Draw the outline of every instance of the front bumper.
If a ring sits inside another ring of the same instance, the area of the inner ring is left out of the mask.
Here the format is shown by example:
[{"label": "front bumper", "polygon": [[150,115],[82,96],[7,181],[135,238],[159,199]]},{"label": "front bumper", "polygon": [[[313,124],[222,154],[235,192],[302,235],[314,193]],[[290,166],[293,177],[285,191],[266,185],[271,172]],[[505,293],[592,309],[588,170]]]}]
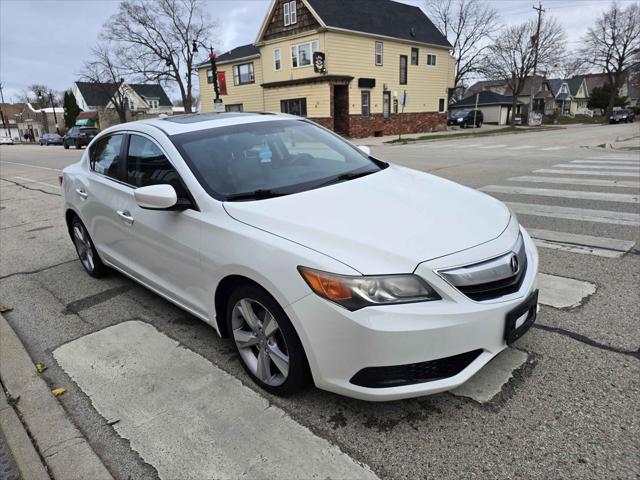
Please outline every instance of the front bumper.
[{"label": "front bumper", "polygon": [[[307,355],[316,387],[347,396],[370,401],[388,401],[436,393],[452,389],[464,383],[507,346],[504,337],[507,314],[523,302],[535,290],[538,265],[537,251],[529,236],[522,230],[526,248],[528,268],[520,289],[516,294],[488,302],[475,302],[458,291],[435,272],[444,265],[455,266],[456,259],[468,258],[469,251],[420,265],[415,272],[423,277],[443,296],[440,301],[389,306],[371,307],[352,312],[312,294],[288,306],[285,310],[296,326]],[[414,384],[384,388],[374,388],[357,385],[352,382],[354,375],[366,368],[421,364],[428,361],[457,356],[478,350],[476,355],[466,357],[471,361],[453,376]],[[487,243],[477,249],[486,251]]]}]

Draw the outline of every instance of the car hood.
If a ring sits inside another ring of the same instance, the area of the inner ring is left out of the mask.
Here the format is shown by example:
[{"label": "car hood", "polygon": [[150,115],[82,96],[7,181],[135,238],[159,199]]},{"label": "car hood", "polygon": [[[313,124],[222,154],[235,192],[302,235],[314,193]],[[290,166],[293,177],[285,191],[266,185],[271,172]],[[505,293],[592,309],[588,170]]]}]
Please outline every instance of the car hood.
[{"label": "car hood", "polygon": [[363,274],[411,273],[419,263],[470,248],[497,238],[507,227],[512,214],[504,204],[482,193],[429,174],[391,165],[384,170],[358,179],[292,195],[265,200],[245,202],[225,202],[224,207],[232,218],[303,245],[341,261]]}]

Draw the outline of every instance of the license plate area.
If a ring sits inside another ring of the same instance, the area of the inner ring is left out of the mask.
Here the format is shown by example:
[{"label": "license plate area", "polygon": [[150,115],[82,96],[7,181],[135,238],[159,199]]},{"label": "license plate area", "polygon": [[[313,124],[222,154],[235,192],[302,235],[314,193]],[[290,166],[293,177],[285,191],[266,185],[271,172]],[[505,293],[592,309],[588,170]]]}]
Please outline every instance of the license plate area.
[{"label": "license plate area", "polygon": [[504,338],[507,344],[511,344],[512,343],[524,335],[535,321],[537,316],[538,290],[536,290],[521,304],[507,314],[506,318]]}]

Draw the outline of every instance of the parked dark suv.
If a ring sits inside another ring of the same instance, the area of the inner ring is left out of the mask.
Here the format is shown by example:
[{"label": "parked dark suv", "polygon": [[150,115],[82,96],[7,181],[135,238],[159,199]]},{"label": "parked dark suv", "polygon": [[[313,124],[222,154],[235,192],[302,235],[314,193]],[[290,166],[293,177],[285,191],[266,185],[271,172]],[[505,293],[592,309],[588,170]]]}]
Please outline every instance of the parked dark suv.
[{"label": "parked dark suv", "polygon": [[447,124],[450,126],[458,126],[462,128],[466,128],[468,126],[472,126],[474,125],[479,128],[483,125],[483,114],[481,110],[465,109],[452,113],[449,117]]},{"label": "parked dark suv", "polygon": [[612,115],[609,120],[609,123],[613,124],[614,123],[626,123],[633,122],[635,118],[635,114],[633,110],[628,110],[624,109],[615,111],[614,111]]},{"label": "parked dark suv", "polygon": [[98,133],[98,129],[93,127],[72,127],[65,135],[63,138],[63,145],[65,149],[69,149],[70,146],[75,146],[76,149],[79,149],[83,146],[87,146],[91,141]]}]

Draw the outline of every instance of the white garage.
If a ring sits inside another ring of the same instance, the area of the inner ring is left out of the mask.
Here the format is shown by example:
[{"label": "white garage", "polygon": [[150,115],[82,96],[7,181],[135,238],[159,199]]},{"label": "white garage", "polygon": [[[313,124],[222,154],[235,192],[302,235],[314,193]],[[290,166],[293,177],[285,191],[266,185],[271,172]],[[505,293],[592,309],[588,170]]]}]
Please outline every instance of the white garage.
[{"label": "white garage", "polygon": [[[490,123],[500,125],[507,125],[509,121],[512,104],[512,97],[503,95],[490,91],[484,91],[477,94],[472,95],[450,106],[450,111],[454,113],[461,110],[468,109],[478,109],[482,111],[484,118],[484,123]],[[518,102],[516,114],[521,114],[522,103]]]}]

